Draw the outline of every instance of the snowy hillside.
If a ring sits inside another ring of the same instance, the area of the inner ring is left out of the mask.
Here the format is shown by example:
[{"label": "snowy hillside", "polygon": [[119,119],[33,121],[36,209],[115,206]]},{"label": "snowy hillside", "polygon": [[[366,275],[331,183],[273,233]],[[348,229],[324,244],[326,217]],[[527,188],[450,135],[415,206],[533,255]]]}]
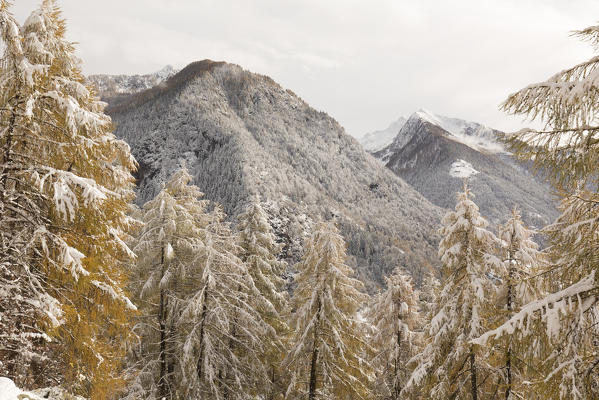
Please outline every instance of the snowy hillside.
[{"label": "snowy hillside", "polygon": [[286,243],[287,257],[293,261],[297,260],[297,247],[316,220],[336,218],[347,243],[351,262],[365,281],[381,282],[382,276],[400,263],[417,272],[424,263],[436,263],[436,230],[443,212],[371,156],[333,119],[326,114],[315,110],[291,92],[284,89],[267,77],[245,71],[240,66],[206,60],[191,64],[162,85],[111,104],[108,110],[117,125],[116,134],[128,141],[140,166],[138,173],[138,204],[152,198],[181,161],[185,160],[198,186],[205,192],[208,199],[221,203],[233,219],[254,193],[267,203],[272,223],[281,239]]},{"label": "snowy hillside", "polygon": [[557,216],[557,212],[550,187],[510,155],[496,139],[497,131],[477,123],[439,116],[424,110],[419,110],[410,116],[391,144],[373,154],[389,168],[411,185],[433,203],[441,207],[451,209],[455,203],[455,193],[461,189],[464,178],[468,178],[470,186],[483,213],[495,224],[504,222],[510,214],[510,209],[515,205],[521,208],[525,221],[533,226],[540,227],[552,221]]}]

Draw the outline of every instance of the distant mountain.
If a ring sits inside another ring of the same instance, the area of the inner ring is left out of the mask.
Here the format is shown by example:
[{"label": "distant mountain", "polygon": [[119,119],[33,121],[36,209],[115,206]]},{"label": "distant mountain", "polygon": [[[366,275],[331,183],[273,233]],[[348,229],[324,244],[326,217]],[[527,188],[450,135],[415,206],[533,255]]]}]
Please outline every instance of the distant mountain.
[{"label": "distant mountain", "polygon": [[375,152],[380,150],[386,147],[390,144],[406,122],[406,118],[401,117],[389,125],[386,129],[378,131],[371,132],[366,134],[359,139],[359,141],[366,150],[370,152]]},{"label": "distant mountain", "polygon": [[107,75],[103,74],[91,75],[87,79],[95,84],[99,92],[104,100],[114,104],[120,100],[132,94],[140,92],[149,89],[158,85],[175,75],[178,71],[171,64],[154,73],[142,75]]},{"label": "distant mountain", "polygon": [[359,276],[373,288],[372,283],[382,283],[382,276],[398,265],[405,265],[418,279],[420,270],[436,263],[437,230],[443,212],[376,160],[332,118],[325,113],[316,111],[292,92],[284,89],[268,77],[249,72],[236,65],[205,60],[191,64],[158,86],[110,103],[107,110],[116,124],[116,134],[127,141],[139,163],[138,180],[138,200],[140,204],[152,198],[181,162],[185,161],[197,184],[206,194],[207,198],[222,204],[233,220],[253,194],[258,194],[266,204],[278,236],[286,245],[286,257],[291,261],[297,261],[299,245],[315,220],[335,218],[348,244],[349,261],[357,270]]},{"label": "distant mountain", "polygon": [[456,200],[455,194],[461,189],[464,178],[468,178],[469,184],[482,213],[494,224],[503,223],[508,217],[512,206],[518,206],[522,211],[524,220],[532,226],[539,228],[554,220],[557,215],[556,205],[549,185],[529,171],[525,165],[515,160],[504,148],[497,138],[500,132],[477,123],[437,115],[425,110],[420,110],[411,115],[388,146],[372,154],[379,159],[390,169],[411,185],[434,204],[447,209],[453,208]]}]

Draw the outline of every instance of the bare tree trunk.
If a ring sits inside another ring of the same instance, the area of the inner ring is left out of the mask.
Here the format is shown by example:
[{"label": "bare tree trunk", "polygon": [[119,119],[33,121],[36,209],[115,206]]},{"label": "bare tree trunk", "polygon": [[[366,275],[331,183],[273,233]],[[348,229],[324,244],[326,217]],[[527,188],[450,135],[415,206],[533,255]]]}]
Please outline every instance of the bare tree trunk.
[{"label": "bare tree trunk", "polygon": [[269,393],[268,399],[270,400],[274,400],[276,391],[276,380],[275,369],[274,365],[272,365],[271,386],[270,395]]},{"label": "bare tree trunk", "polygon": [[399,373],[399,359],[401,348],[401,329],[397,331],[397,345],[398,351],[397,356],[395,362],[394,388],[394,400],[399,400],[400,398],[401,386],[400,386],[398,377]]},{"label": "bare tree trunk", "polygon": [[204,289],[203,303],[202,310],[200,317],[200,329],[199,333],[200,353],[196,364],[196,368],[198,380],[200,383],[202,380],[202,369],[204,358],[204,345],[203,347],[205,321],[207,310],[207,304],[208,288],[207,285]]},{"label": "bare tree trunk", "polygon": [[[514,239],[514,232],[512,232],[508,257],[509,266],[508,275],[507,300],[508,319],[511,318],[513,309],[513,283],[512,281],[514,272],[513,263],[513,251],[511,247],[511,243],[513,243]],[[507,385],[505,395],[506,400],[509,400],[511,392],[512,384],[512,377],[511,354],[511,343],[508,343],[506,355],[506,377]]]},{"label": "bare tree trunk", "polygon": [[[165,321],[166,307],[166,298],[164,289],[160,289],[160,296],[159,313],[158,317],[159,321],[160,339],[160,373],[158,385],[160,398],[166,398],[167,394],[167,371],[166,348],[166,325]],[[165,273],[164,254],[164,245],[161,252],[161,280]]]},{"label": "bare tree trunk", "polygon": [[317,379],[316,374],[316,370],[318,355],[318,350],[315,343],[312,354],[310,374],[309,387],[309,400],[315,400],[316,384]]},{"label": "bare tree trunk", "polygon": [[471,347],[470,356],[469,354],[470,360],[470,370],[471,384],[471,388],[472,400],[477,400],[478,396],[477,395],[477,372],[475,362],[475,357],[473,349]]},{"label": "bare tree trunk", "polygon": [[[168,347],[166,351],[168,356],[167,361],[167,374],[169,387],[174,387],[175,383],[173,381],[175,366],[177,362],[176,357],[173,355],[176,354],[175,343],[176,332],[177,330],[176,321],[179,311],[178,309],[177,298],[170,296],[171,303],[170,307],[171,311],[170,322],[168,329]],[[178,293],[178,283],[177,276],[175,273],[171,287],[171,293]]]},{"label": "bare tree trunk", "polygon": [[313,400],[316,398],[316,394],[317,374],[316,374],[318,355],[318,350],[317,337],[319,324],[320,320],[321,306],[320,298],[319,296],[317,306],[317,319],[316,324],[314,330],[314,334],[313,349],[312,354],[310,371],[309,388],[309,394],[308,399]]}]

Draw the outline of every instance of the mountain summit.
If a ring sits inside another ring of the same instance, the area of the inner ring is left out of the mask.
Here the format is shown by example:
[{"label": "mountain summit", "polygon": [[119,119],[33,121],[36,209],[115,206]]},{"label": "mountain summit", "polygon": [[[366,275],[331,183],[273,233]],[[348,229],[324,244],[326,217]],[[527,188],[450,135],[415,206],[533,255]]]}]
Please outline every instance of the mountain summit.
[{"label": "mountain summit", "polygon": [[205,192],[207,198],[221,204],[233,219],[253,195],[257,194],[266,205],[280,240],[285,241],[288,259],[297,259],[293,243],[301,243],[313,224],[320,219],[335,219],[348,245],[349,261],[366,282],[382,282],[382,276],[401,263],[413,271],[436,261],[436,230],[443,212],[374,158],[329,115],[315,110],[292,92],[284,89],[268,77],[249,72],[236,65],[205,60],[191,64],[158,86],[112,102],[107,109],[117,126],[116,134],[127,141],[140,165],[138,173],[138,200],[140,204],[152,198],[160,189],[161,185],[181,163],[185,162],[198,186]]},{"label": "mountain summit", "polygon": [[407,182],[433,203],[443,208],[450,209],[454,207],[456,199],[455,195],[461,188],[463,179],[467,178],[483,214],[495,224],[503,223],[508,217],[513,206],[521,207],[524,220],[532,226],[541,227],[552,221],[558,215],[549,185],[542,179],[528,170],[527,166],[518,162],[504,148],[497,138],[500,132],[477,123],[437,115],[425,110],[419,110],[410,116],[389,145],[373,154],[390,169]]}]

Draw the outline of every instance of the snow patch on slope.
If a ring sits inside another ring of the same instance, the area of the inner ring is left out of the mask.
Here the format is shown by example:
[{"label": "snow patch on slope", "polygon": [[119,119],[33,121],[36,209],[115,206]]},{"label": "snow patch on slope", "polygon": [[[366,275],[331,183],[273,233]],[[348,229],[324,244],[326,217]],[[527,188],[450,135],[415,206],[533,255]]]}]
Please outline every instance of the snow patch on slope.
[{"label": "snow patch on slope", "polygon": [[449,173],[452,176],[458,178],[468,178],[479,173],[479,171],[475,170],[472,165],[468,162],[461,159],[459,159],[452,163]]}]

